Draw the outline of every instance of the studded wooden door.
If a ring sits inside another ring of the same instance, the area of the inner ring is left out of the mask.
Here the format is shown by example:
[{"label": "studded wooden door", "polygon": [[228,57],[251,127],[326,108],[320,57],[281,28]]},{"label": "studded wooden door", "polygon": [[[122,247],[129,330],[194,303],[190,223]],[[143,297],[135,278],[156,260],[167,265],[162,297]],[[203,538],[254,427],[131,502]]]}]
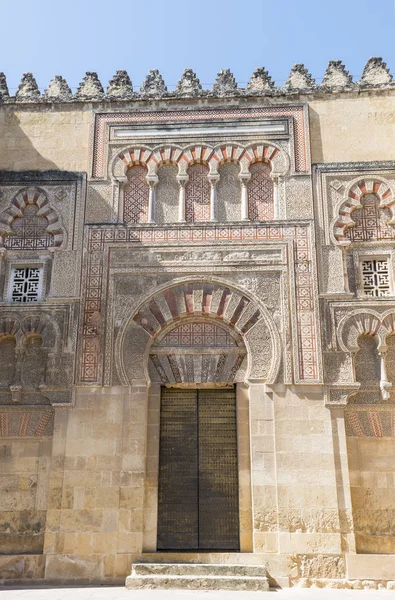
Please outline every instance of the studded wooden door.
[{"label": "studded wooden door", "polygon": [[161,402],[158,525],[157,550],[239,550],[239,521],[236,410],[235,390],[188,390],[163,388]]}]

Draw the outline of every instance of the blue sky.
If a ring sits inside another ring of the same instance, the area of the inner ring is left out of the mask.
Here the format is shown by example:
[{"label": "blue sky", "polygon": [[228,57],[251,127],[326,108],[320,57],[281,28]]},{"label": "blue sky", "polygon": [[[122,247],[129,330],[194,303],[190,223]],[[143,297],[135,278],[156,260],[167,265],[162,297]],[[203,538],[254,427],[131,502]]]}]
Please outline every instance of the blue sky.
[{"label": "blue sky", "polygon": [[86,71],[97,71],[104,87],[117,69],[126,69],[136,87],[142,82],[149,69],[158,68],[170,90],[176,84],[184,68],[192,68],[203,84],[212,84],[220,68],[230,68],[240,85],[247,81],[256,66],[265,66],[277,83],[282,85],[294,63],[303,62],[317,80],[321,79],[329,60],[341,59],[355,78],[359,78],[369,56],[382,56],[395,74],[395,15],[394,0],[243,0],[132,0],[126,1],[100,0],[0,0],[1,18],[0,53],[0,70],[5,72],[11,93],[15,91],[23,72],[32,71],[42,90],[56,73],[64,76],[72,88],[76,88]]}]

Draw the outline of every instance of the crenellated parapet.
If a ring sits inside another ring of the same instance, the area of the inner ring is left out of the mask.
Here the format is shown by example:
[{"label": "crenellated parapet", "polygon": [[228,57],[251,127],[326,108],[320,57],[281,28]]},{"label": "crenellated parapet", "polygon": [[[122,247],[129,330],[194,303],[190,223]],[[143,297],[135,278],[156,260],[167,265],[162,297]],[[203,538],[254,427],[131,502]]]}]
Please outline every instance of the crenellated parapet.
[{"label": "crenellated parapet", "polygon": [[220,70],[211,89],[204,89],[193,69],[185,69],[174,90],[170,92],[159,70],[151,70],[139,88],[134,89],[131,79],[125,70],[116,71],[105,92],[96,72],[87,72],[74,94],[63,77],[56,75],[42,94],[32,73],[24,73],[15,96],[10,96],[4,73],[0,72],[0,103],[27,102],[41,103],[56,102],[116,101],[171,98],[262,96],[285,96],[298,94],[331,93],[375,89],[385,89],[394,87],[393,78],[385,62],[379,57],[372,57],[367,62],[360,80],[356,82],[340,60],[330,61],[321,82],[319,84],[303,64],[294,64],[283,86],[276,85],[267,70],[262,67],[256,69],[245,87],[239,87],[233,74],[228,68]]}]

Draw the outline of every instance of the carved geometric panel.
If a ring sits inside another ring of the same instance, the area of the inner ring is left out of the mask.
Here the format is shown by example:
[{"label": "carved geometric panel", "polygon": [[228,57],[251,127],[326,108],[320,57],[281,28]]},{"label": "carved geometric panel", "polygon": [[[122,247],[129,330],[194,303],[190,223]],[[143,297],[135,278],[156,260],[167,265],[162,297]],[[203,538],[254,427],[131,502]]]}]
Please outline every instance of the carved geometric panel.
[{"label": "carved geometric panel", "polygon": [[267,163],[257,162],[250,167],[251,178],[248,185],[248,207],[249,219],[254,221],[259,220],[270,220],[274,218],[274,191],[273,181],[270,176],[270,167]]},{"label": "carved geometric panel", "polygon": [[186,221],[191,222],[210,221],[210,184],[208,178],[209,169],[206,165],[200,164],[193,164],[188,170],[189,179],[186,185],[185,191],[186,197]]},{"label": "carved geometric panel", "polygon": [[137,223],[143,223],[147,222],[148,216],[148,210],[149,188],[147,181],[146,182],[147,168],[140,166],[134,166],[127,172],[128,181],[124,189],[124,219],[128,224]]},{"label": "carved geometric panel", "polygon": [[28,204],[23,210],[23,216],[15,218],[11,224],[12,232],[5,237],[4,245],[7,249],[30,250],[43,249],[53,245],[53,236],[46,231],[49,223],[46,217],[36,215],[39,209],[37,205],[33,204]]},{"label": "carved geometric panel", "polygon": [[351,241],[355,242],[374,241],[393,239],[394,235],[394,230],[391,226],[387,224],[391,217],[391,213],[389,209],[379,208],[380,200],[376,194],[366,194],[360,200],[362,208],[354,210],[351,214],[351,218],[355,225],[347,229],[345,233],[346,237]]},{"label": "carved geometric panel", "polygon": [[224,329],[213,323],[193,322],[181,325],[171,330],[157,345],[159,347],[201,347],[205,348],[220,347],[237,346],[231,335]]}]

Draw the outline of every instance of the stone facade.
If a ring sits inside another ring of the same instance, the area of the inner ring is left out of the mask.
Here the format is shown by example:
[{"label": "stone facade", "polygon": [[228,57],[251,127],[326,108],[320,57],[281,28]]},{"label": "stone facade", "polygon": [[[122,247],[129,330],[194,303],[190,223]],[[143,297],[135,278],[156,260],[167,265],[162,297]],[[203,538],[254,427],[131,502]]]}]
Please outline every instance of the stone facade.
[{"label": "stone facade", "polygon": [[[294,65],[284,88],[277,88],[265,69],[256,69],[245,90],[239,88],[229,69],[219,72],[212,90],[205,90],[192,70],[186,69],[175,91],[170,93],[158,71],[151,71],[137,93],[126,71],[118,71],[105,91],[95,73],[87,73],[74,96],[63,77],[56,76],[42,95],[32,75],[25,73],[15,97],[10,97],[4,75],[0,74],[0,494],[0,580],[124,581],[134,561],[265,565],[272,585],[356,587],[393,586],[395,553],[395,245],[394,83],[382,59],[369,59],[360,82],[355,82],[340,61],[331,61],[320,86],[303,65]],[[240,552],[157,553],[159,451],[161,387],[236,389]]]}]

